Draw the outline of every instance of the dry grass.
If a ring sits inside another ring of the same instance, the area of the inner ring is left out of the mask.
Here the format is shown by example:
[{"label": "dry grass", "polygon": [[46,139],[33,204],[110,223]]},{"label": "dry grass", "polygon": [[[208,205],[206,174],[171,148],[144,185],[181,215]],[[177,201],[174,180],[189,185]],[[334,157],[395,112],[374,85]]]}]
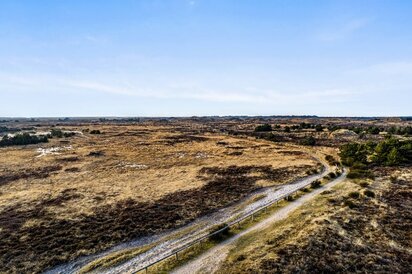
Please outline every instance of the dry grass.
[{"label": "dry grass", "polygon": [[362,194],[358,197],[350,193],[362,193],[363,187],[349,181],[338,185],[330,191],[325,192],[313,200],[306,206],[295,211],[286,219],[276,223],[263,231],[247,235],[239,241],[219,271],[221,273],[326,273],[381,272],[404,273],[410,270],[412,240],[410,234],[412,226],[411,219],[411,186],[412,172],[404,169],[398,174],[398,179],[389,184],[389,177],[384,177],[366,188],[378,194],[374,199]]},{"label": "dry grass", "polygon": [[[100,251],[122,241],[145,235],[149,235],[165,229],[180,226],[188,221],[240,199],[259,187],[284,183],[298,177],[305,176],[307,170],[316,167],[317,162],[296,147],[287,147],[267,142],[216,134],[197,135],[177,127],[145,125],[102,125],[92,127],[104,133],[99,135],[86,133],[65,139],[52,139],[48,144],[2,148],[0,160],[0,178],[7,178],[8,182],[0,185],[0,232],[3,242],[1,270],[7,268],[16,273],[29,269],[36,272],[83,255]],[[56,154],[49,154],[38,158],[37,150],[38,148],[67,147]],[[247,169],[238,176],[218,173],[233,168]],[[76,126],[69,129],[81,131],[89,126]],[[161,217],[165,222],[153,222]],[[207,203],[198,203],[206,197]],[[204,167],[208,172],[199,172]],[[189,205],[193,212],[186,210]],[[48,170],[54,166],[59,169]],[[167,219],[161,214],[168,214]]]},{"label": "dry grass", "polygon": [[[100,130],[105,134],[77,136],[69,139],[72,149],[37,158],[36,147],[61,147],[60,139],[54,139],[48,144],[23,147],[1,148],[2,157],[0,159],[0,176],[12,173],[24,169],[38,169],[59,164],[65,169],[77,168],[78,172],[60,172],[44,179],[24,178],[1,188],[0,206],[6,206],[22,202],[28,204],[32,201],[41,200],[46,195],[56,195],[67,188],[74,188],[85,198],[67,205],[58,213],[61,218],[74,217],[79,211],[83,214],[91,213],[88,209],[103,204],[113,204],[118,201],[130,198],[136,199],[140,202],[151,201],[178,190],[187,190],[201,187],[205,182],[197,176],[199,169],[204,166],[220,166],[269,165],[276,168],[310,165],[315,163],[306,155],[286,155],[277,151],[281,147],[272,144],[267,146],[256,146],[256,141],[225,136],[206,136],[206,140],[178,142],[171,146],[170,141],[173,136],[181,136],[181,133],[173,133],[174,129],[170,128],[142,126],[101,126]],[[102,151],[105,155],[98,157],[88,156],[91,151]],[[240,150],[232,147],[242,147],[243,154],[239,156],[228,155],[232,152]],[[273,181],[261,181],[262,185],[273,184]],[[217,145],[218,141],[225,141],[228,145]],[[77,159],[76,161],[63,161],[68,158]],[[82,130],[82,128],[73,128],[73,130]]]}]

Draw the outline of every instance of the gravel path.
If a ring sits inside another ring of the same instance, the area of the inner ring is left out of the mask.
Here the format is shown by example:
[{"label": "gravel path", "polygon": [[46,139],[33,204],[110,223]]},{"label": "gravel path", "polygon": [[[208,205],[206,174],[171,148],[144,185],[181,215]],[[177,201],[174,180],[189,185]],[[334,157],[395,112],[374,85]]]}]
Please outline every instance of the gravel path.
[{"label": "gravel path", "polygon": [[285,218],[292,212],[317,195],[325,190],[329,189],[341,182],[346,178],[346,170],[340,177],[329,183],[305,195],[300,198],[289,203],[289,204],[275,212],[269,217],[255,225],[247,229],[209,250],[200,256],[172,272],[174,274],[183,274],[206,273],[213,273],[217,271],[226,258],[232,248],[234,248],[237,240],[243,236],[251,232],[264,229],[276,222]]}]

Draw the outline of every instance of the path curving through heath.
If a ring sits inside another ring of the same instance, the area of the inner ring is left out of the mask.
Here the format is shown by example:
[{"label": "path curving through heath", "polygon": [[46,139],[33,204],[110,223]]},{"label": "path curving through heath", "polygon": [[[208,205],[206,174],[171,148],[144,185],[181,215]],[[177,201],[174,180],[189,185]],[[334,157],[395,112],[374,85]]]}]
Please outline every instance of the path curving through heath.
[{"label": "path curving through heath", "polygon": [[[161,234],[143,238],[116,246],[106,251],[101,253],[80,258],[72,262],[57,267],[46,272],[48,274],[79,273],[84,266],[96,260],[110,255],[117,252],[150,244],[154,245],[151,249],[129,260],[114,267],[103,270],[99,269],[97,273],[117,274],[118,273],[133,273],[169,255],[193,241],[209,234],[211,228],[219,224],[235,221],[261,208],[285,195],[290,194],[301,188],[306,186],[315,180],[325,177],[333,169],[320,157],[311,151],[306,151],[316,160],[320,162],[324,167],[321,174],[312,175],[286,185],[265,188],[252,194],[253,196],[260,195],[266,195],[264,198],[249,204],[244,200],[234,205],[222,209],[209,215],[200,218],[181,228],[166,232]],[[308,199],[318,193],[318,189],[295,201],[260,223],[252,228],[262,226],[277,216],[281,216],[285,214],[285,210],[292,210],[292,207],[298,205],[302,199]],[[328,186],[341,179],[346,176],[345,174],[326,185]],[[201,269],[203,264],[202,262],[197,262],[198,268]],[[229,241],[233,241],[244,234],[240,234]],[[188,273],[183,266],[180,273]],[[206,261],[208,252],[198,259],[205,257]],[[221,259],[226,258],[223,255]]]}]

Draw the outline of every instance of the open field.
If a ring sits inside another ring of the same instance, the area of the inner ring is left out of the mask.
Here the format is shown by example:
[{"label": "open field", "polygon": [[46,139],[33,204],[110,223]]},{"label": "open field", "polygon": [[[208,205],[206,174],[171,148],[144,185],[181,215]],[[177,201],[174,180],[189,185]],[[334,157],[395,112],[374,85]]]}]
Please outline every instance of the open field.
[{"label": "open field", "polygon": [[[195,230],[229,218],[241,210],[264,203],[289,184],[307,176],[321,173],[321,165],[340,165],[341,147],[349,143],[358,143],[363,145],[346,147],[343,160],[351,166],[350,176],[368,175],[368,186],[365,190],[355,183],[347,184],[342,188],[362,192],[377,184],[372,178],[373,173],[379,183],[381,173],[410,158],[410,122],[395,118],[369,119],[295,117],[283,118],[227,118],[116,119],[112,120],[77,119],[60,121],[49,119],[10,121],[3,122],[2,132],[3,138],[0,161],[0,271],[13,273],[32,272],[39,273],[105,251],[110,253],[96,257],[81,270],[93,270],[97,267],[109,268],[123,263],[142,253],[157,256],[155,243],[156,235],[178,236],[184,231],[197,235]],[[345,193],[335,191],[323,196],[322,204],[313,208],[313,212],[283,221],[288,224],[284,234],[285,242],[276,241],[276,248],[267,243],[266,237],[238,248],[238,253],[229,256],[221,271],[259,270],[265,272],[297,263],[292,255],[303,256],[304,240],[326,241],[321,234],[324,224],[312,217],[333,218],[334,214],[350,214],[337,218],[342,221],[360,207],[359,215],[374,210],[362,207],[365,203],[384,204],[362,193],[361,198],[344,199]],[[389,241],[397,245],[407,227],[398,227],[398,222],[391,221],[397,215],[403,220],[409,220],[403,207],[391,217],[384,217],[382,211],[375,219],[386,218],[386,225],[400,234],[395,240],[388,236]],[[153,241],[148,244],[119,249],[122,243],[127,244],[152,237]],[[277,261],[282,247],[288,252],[289,261]],[[372,154],[353,159],[353,149]],[[276,225],[264,235],[275,235],[280,225]],[[398,261],[390,261],[389,265],[404,268]],[[25,142],[29,145],[9,145],[14,142]],[[19,139],[14,137],[22,133],[30,134]],[[172,246],[183,244],[175,238]],[[35,138],[39,135],[47,136],[49,140]],[[389,206],[397,199],[385,203]]]},{"label": "open field", "polygon": [[[17,272],[29,268],[37,272],[83,255],[97,252],[124,241],[153,234],[168,229],[181,226],[191,220],[234,202],[259,188],[284,183],[303,176],[318,168],[318,162],[306,153],[294,148],[267,142],[218,134],[187,132],[173,126],[139,125],[95,125],[93,126],[70,126],[63,129],[79,133],[71,137],[50,139],[49,143],[15,147],[1,148],[0,171],[0,184],[1,268]],[[89,134],[85,128],[101,130],[101,134]],[[44,128],[38,131],[48,131]]]}]

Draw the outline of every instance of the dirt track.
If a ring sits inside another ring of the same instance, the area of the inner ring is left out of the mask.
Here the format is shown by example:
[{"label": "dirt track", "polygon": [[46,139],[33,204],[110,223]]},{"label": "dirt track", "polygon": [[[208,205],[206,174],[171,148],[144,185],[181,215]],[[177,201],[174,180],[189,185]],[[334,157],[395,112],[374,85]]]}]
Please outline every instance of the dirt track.
[{"label": "dirt track", "polygon": [[291,212],[295,210],[306,202],[325,190],[330,188],[343,181],[346,177],[346,171],[343,175],[333,181],[322,187],[313,191],[294,201],[293,201],[286,206],[277,211],[268,218],[252,227],[223,242],[215,247],[209,250],[194,260],[191,261],[171,273],[176,274],[182,274],[205,273],[213,273],[218,270],[220,265],[226,258],[231,248],[233,248],[236,241],[243,236],[253,231],[264,229],[273,223],[286,218]]}]

